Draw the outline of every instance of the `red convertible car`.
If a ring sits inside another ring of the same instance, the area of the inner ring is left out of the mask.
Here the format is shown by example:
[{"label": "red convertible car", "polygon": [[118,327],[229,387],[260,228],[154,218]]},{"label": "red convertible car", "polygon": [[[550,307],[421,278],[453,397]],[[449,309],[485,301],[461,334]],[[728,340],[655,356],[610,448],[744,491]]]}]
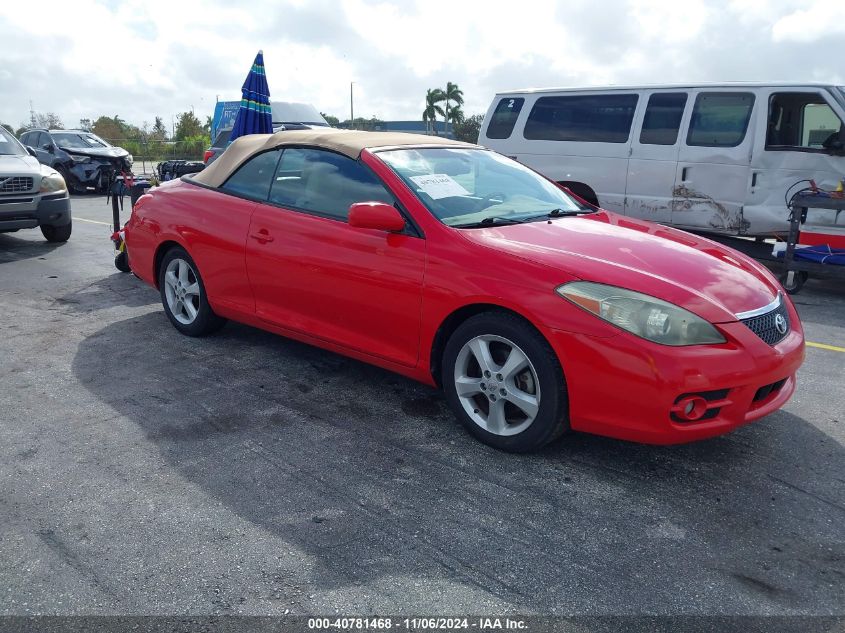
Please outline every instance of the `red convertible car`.
[{"label": "red convertible car", "polygon": [[192,337],[209,334],[231,319],[332,350],[443,388],[456,417],[480,440],[507,451],[532,451],[571,429],[648,443],[679,443],[717,435],[776,411],[790,398],[804,354],[803,330],[793,304],[767,269],[735,251],[688,233],[593,208],[563,188],[504,156],[474,145],[416,135],[327,130],[243,136],[204,172],[162,185],[139,200],[126,227],[126,242],[133,273],[160,290],[165,312],[177,330]]}]

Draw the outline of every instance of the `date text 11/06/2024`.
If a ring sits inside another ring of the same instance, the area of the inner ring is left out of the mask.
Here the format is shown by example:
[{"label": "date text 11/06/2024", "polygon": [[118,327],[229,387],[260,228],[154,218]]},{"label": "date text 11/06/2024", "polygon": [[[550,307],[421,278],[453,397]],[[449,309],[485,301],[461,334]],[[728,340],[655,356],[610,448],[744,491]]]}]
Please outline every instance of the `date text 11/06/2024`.
[{"label": "date text 11/06/2024", "polygon": [[527,624],[524,620],[515,618],[482,617],[476,618],[442,617],[395,618],[383,617],[338,617],[334,618],[308,618],[308,629],[315,630],[409,630],[415,631],[420,630],[448,631],[457,630],[527,630]]}]

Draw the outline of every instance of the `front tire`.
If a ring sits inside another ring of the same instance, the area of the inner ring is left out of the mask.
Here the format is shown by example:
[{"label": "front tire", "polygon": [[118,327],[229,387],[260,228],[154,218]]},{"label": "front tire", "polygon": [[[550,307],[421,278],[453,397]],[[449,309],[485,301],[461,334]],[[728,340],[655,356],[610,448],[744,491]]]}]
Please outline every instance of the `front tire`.
[{"label": "front tire", "polygon": [[483,442],[496,448],[513,452],[527,452],[536,450],[560,436],[569,429],[567,392],[563,372],[556,355],[544,337],[528,323],[518,316],[502,312],[488,312],[473,316],[458,327],[447,342],[443,357],[442,382],[448,403],[456,416],[471,434]]},{"label": "front tire", "polygon": [[47,241],[53,243],[60,243],[65,242],[70,238],[72,231],[72,222],[69,222],[65,225],[60,226],[42,225],[40,227],[42,234]]},{"label": "front tire", "polygon": [[225,324],[225,320],[215,314],[208,303],[206,291],[197,266],[185,250],[179,247],[173,247],[165,254],[159,270],[159,286],[164,310],[174,327],[183,334],[194,337],[205,336],[218,330]]}]

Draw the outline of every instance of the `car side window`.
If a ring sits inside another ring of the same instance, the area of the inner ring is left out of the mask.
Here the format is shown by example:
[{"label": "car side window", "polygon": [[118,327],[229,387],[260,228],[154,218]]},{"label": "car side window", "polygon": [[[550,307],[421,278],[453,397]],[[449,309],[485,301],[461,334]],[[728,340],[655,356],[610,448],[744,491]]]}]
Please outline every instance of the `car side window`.
[{"label": "car side window", "polygon": [[745,137],[754,104],[754,95],[750,93],[724,92],[704,92],[697,96],[691,118],[687,140],[687,145],[692,146],[719,147],[735,147],[741,144]]},{"label": "car side window", "polygon": [[324,150],[305,148],[289,148],[284,150],[275,173],[270,195],[270,202],[283,206],[310,212],[322,216],[346,221],[350,205],[357,202],[378,201],[394,204],[395,200],[378,178],[362,164],[346,156]]},{"label": "car side window", "polygon": [[272,150],[255,156],[239,167],[237,171],[228,178],[221,188],[222,190],[239,195],[263,201],[267,200],[276,166],[279,161],[280,150]]}]

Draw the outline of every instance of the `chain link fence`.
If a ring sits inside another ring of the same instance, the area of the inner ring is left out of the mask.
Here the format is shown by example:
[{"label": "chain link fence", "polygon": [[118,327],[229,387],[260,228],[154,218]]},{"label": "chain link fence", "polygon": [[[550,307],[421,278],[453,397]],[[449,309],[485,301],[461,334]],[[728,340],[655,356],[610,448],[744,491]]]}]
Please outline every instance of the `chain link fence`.
[{"label": "chain link fence", "polygon": [[157,163],[167,160],[202,160],[205,150],[210,146],[210,140],[205,137],[196,137],[178,141],[136,138],[104,138],[107,142],[115,146],[120,147],[132,154],[136,171],[143,172],[151,170]]}]

